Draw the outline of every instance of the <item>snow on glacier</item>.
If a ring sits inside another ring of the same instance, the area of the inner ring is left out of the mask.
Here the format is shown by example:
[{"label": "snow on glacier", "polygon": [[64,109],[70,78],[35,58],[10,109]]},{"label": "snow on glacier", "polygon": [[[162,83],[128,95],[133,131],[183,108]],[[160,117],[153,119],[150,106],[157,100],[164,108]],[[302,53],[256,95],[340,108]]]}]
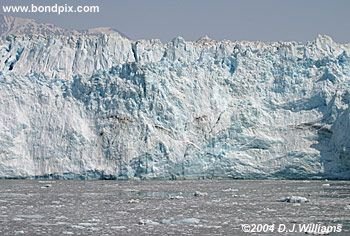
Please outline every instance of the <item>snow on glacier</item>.
[{"label": "snow on glacier", "polygon": [[[205,37],[193,42],[178,37],[167,43],[162,43],[158,40],[131,40],[114,31],[106,30],[75,31],[70,32],[9,17],[1,17],[0,62],[0,177],[10,178],[45,177],[78,178],[186,178],[209,177],[248,178],[350,178],[350,113],[349,109],[350,45],[337,43],[327,36],[319,36],[309,43],[281,42],[216,41]],[[12,22],[21,22],[18,27]]]}]

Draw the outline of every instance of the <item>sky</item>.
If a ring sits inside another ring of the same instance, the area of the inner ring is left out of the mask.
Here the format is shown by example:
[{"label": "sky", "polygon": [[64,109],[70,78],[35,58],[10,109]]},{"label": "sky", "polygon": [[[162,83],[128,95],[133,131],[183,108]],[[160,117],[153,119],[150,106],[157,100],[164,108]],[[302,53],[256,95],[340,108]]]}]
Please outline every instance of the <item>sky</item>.
[{"label": "sky", "polygon": [[76,14],[68,13],[59,15],[51,13],[30,14],[26,13],[8,14],[27,18],[31,18],[43,23],[52,23],[64,28],[77,29],[84,29],[96,27],[111,27],[123,33],[132,39],[144,39],[157,38],[165,42],[170,40],[177,36],[181,36],[188,40],[195,40],[206,35],[214,39],[276,41],[300,41],[304,42],[312,40],[319,34],[326,34],[332,37],[336,42],[350,42],[350,0],[344,0],[70,0],[1,0],[0,5],[28,5],[32,4],[41,5],[67,4],[72,5],[99,5],[100,13],[88,13]]}]

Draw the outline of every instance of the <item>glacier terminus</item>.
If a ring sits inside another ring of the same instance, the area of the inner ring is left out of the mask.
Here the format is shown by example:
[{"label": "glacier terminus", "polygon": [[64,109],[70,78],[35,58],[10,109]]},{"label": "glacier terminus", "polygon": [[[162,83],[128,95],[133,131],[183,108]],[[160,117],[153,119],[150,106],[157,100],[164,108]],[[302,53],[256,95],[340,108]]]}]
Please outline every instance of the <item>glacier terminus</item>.
[{"label": "glacier terminus", "polygon": [[0,17],[0,178],[27,178],[98,179],[254,178],[319,179],[350,179],[350,44],[334,42],[329,36],[321,35],[314,40],[306,43],[214,40],[207,37],[194,41],[186,41],[180,36],[167,43],[156,40],[131,40],[113,29],[101,28],[82,31],[67,30],[29,20],[7,16]]}]

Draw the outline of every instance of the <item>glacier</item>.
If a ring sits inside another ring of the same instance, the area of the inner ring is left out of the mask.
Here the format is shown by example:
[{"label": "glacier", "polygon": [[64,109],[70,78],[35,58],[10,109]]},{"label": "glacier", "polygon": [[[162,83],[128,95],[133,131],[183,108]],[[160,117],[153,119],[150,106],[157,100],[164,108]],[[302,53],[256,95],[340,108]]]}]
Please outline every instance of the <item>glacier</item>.
[{"label": "glacier", "polygon": [[315,40],[305,43],[295,42],[219,41],[204,37],[196,41],[186,41],[180,36],[167,43],[156,40],[131,40],[113,29],[100,28],[83,31],[69,30],[29,20],[7,16],[0,16],[0,178],[118,179],[140,179],[217,178],[350,179],[350,44],[338,43],[325,35],[319,35]]}]

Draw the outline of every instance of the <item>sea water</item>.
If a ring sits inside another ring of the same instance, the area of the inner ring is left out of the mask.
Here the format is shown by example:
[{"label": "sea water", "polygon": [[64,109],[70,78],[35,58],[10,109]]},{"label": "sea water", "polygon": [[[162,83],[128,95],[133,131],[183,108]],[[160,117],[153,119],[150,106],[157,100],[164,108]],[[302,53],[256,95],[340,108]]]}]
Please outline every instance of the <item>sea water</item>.
[{"label": "sea water", "polygon": [[[185,235],[302,235],[306,232],[298,232],[300,226],[310,226],[303,231],[316,231],[306,233],[321,234],[320,227],[340,227],[340,232],[330,232],[331,235],[350,235],[350,182],[342,181],[301,181],[279,180],[204,180],[164,181],[78,181],[24,180],[0,180],[0,235]],[[289,202],[285,200],[293,196],[308,200]],[[248,230],[255,232],[244,233]]]}]

